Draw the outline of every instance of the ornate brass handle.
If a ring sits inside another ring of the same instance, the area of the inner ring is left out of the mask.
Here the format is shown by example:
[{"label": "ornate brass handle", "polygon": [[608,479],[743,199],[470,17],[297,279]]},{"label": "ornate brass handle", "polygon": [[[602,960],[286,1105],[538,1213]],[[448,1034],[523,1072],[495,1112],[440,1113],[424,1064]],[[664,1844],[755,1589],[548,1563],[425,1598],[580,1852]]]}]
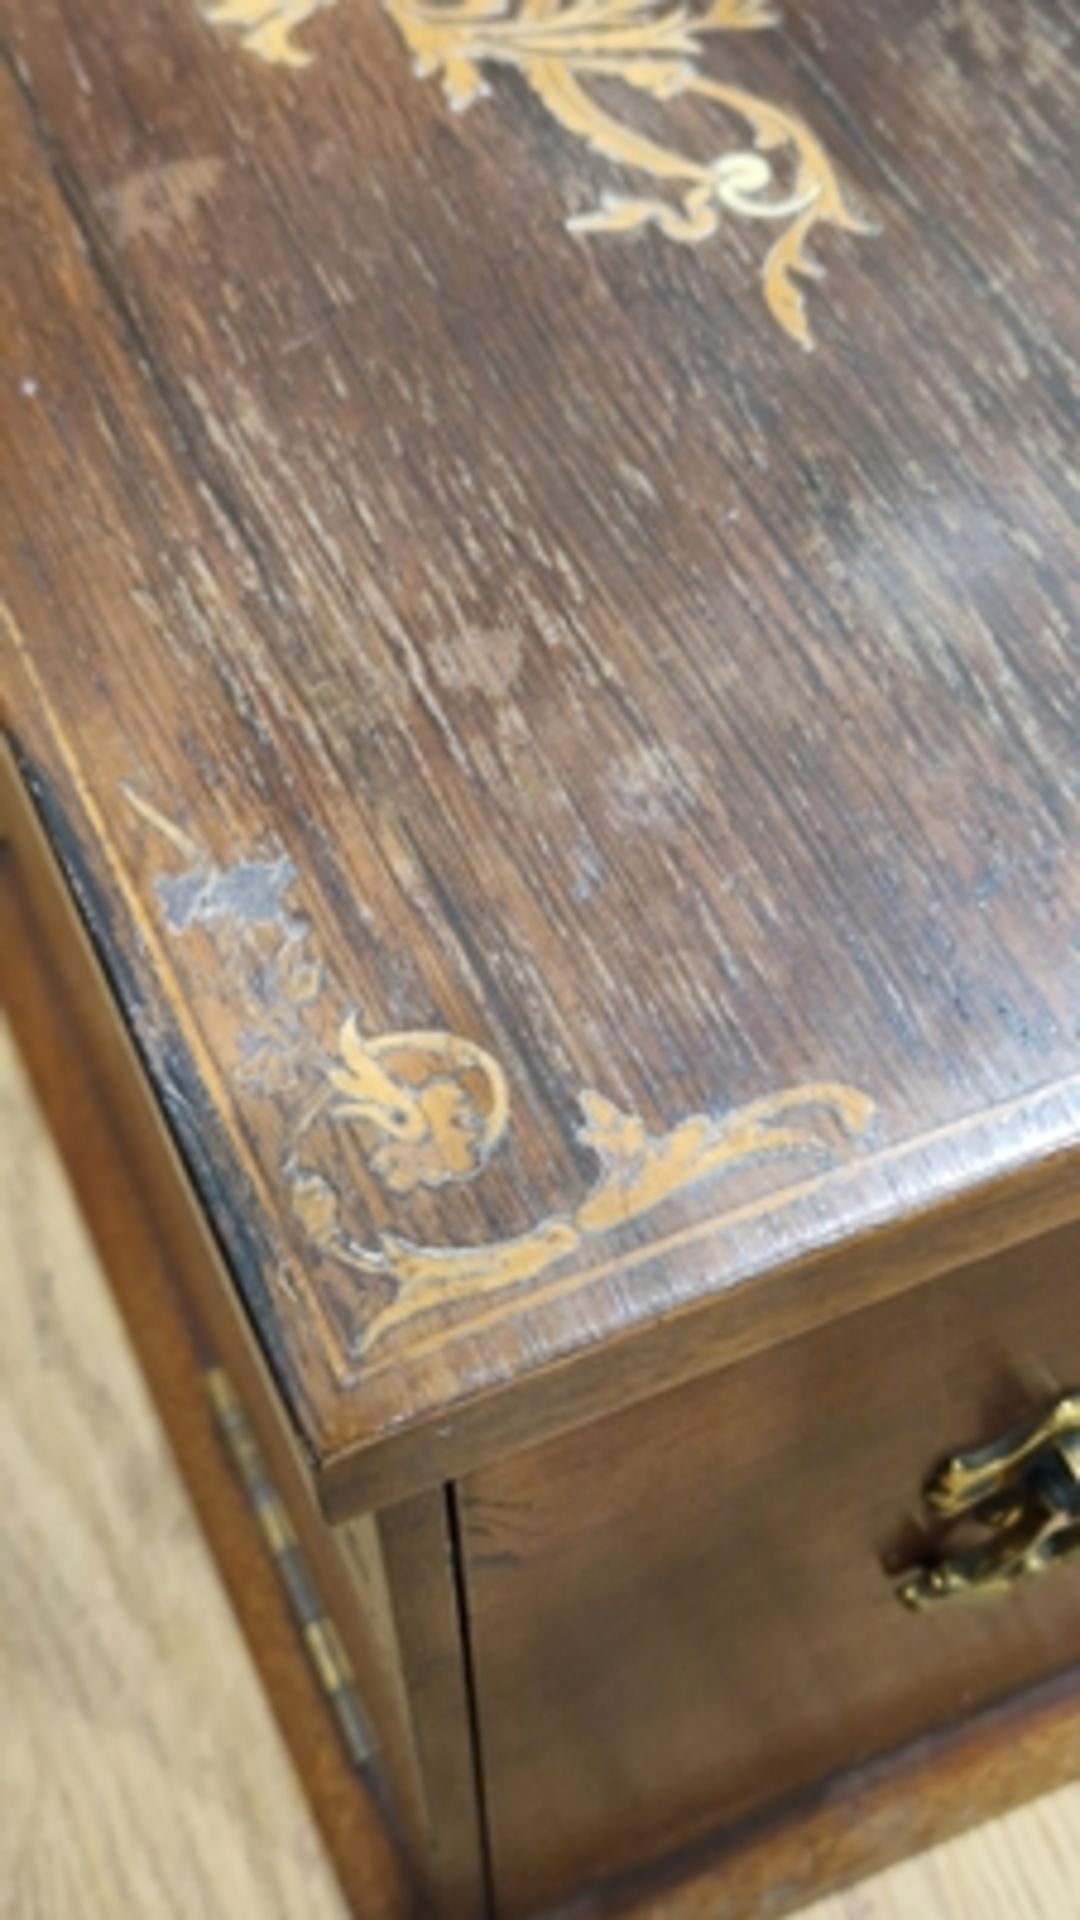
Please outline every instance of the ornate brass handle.
[{"label": "ornate brass handle", "polygon": [[950,1458],[937,1469],[924,1490],[925,1503],[938,1515],[958,1526],[969,1522],[987,1530],[987,1537],[958,1547],[906,1572],[896,1590],[906,1607],[920,1612],[948,1599],[1003,1591],[1080,1551],[1080,1392],[1064,1395],[1042,1415],[983,1447]]}]

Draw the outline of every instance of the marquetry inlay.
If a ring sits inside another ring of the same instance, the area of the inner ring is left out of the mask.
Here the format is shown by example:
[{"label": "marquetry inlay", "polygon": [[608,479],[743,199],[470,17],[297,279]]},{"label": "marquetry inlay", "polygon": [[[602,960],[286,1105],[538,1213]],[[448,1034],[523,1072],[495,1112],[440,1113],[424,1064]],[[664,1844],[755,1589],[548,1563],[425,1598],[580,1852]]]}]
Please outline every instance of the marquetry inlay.
[{"label": "marquetry inlay", "polygon": [[[767,251],[762,272],[764,297],[775,322],[802,345],[811,344],[802,282],[822,272],[808,248],[817,227],[866,230],[846,204],[833,165],[815,134],[787,108],[701,69],[708,37],[764,29],[776,23],[766,0],[715,0],[699,9],[676,0],[521,0],[515,12],[502,0],[382,0],[410,52],[417,75],[438,78],[450,107],[464,112],[490,92],[490,79],[501,70],[515,70],[564,131],[612,166],[622,184],[603,191],[598,204],[569,214],[566,226],[576,234],[625,234],[652,226],[674,242],[696,245],[715,236],[725,215],[779,229]],[[239,30],[244,48],[268,62],[301,66],[313,56],[296,31],[333,0],[222,0],[204,10],[212,24]],[[698,158],[677,140],[642,131],[642,96],[660,104],[691,98],[728,129],[729,144],[708,158]],[[619,89],[618,107],[608,105],[612,83]]]},{"label": "marquetry inlay", "polygon": [[399,1204],[418,1192],[478,1181],[506,1144],[513,1123],[510,1084],[502,1064],[478,1041],[436,1028],[370,1033],[352,1008],[335,1009],[310,922],[290,902],[299,875],[285,856],[246,857],[223,869],[130,788],[126,795],[139,814],[189,857],[185,871],[159,878],[156,896],[171,936],[201,932],[211,939],[243,1021],[237,1036],[234,1081],[237,1097],[273,1101],[279,1120],[279,1175],[292,1218],[313,1250],[367,1279],[381,1303],[365,1328],[366,1348],[391,1327],[455,1296],[482,1296],[542,1277],[600,1238],[647,1216],[688,1188],[763,1161],[827,1168],[867,1134],[875,1104],[856,1087],[830,1081],[799,1083],[716,1113],[693,1113],[665,1131],[651,1132],[642,1117],[589,1086],[576,1091],[578,1142],[590,1152],[596,1171],[584,1190],[522,1233],[472,1244],[423,1245],[392,1228],[373,1230],[361,1197],[342,1178],[336,1137],[346,1129],[363,1168],[390,1202]]}]

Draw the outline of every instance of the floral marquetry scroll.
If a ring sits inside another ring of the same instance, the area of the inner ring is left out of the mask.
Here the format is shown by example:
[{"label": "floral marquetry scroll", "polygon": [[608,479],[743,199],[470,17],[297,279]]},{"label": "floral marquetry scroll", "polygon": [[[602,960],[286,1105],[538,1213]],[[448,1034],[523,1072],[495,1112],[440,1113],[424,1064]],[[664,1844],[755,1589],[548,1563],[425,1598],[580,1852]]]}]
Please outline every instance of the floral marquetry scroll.
[{"label": "floral marquetry scroll", "polygon": [[491,1056],[472,1043],[438,1031],[400,1033],[364,1039],[353,1015],[343,1023],[340,1034],[341,1063],[328,1069],[328,1081],[336,1096],[330,1108],[332,1118],[357,1122],[375,1137],[367,1158],[372,1170],[390,1190],[401,1193],[475,1177],[504,1136],[510,1102],[504,1072]]},{"label": "floral marquetry scroll", "polygon": [[691,1187],[767,1162],[824,1172],[866,1135],[875,1111],[867,1095],[844,1083],[814,1082],[789,1087],[725,1111],[693,1114],[666,1130],[650,1131],[642,1116],[589,1087],[577,1093],[578,1137],[595,1170],[573,1201],[546,1214],[524,1232],[459,1244],[429,1241],[398,1230],[402,1210],[440,1190],[477,1184],[507,1147],[513,1124],[509,1079],[501,1063],[481,1043],[437,1028],[368,1033],[354,1010],[335,1010],[308,920],[291,905],[297,872],[280,852],[221,868],[155,809],[128,790],[128,799],[145,822],[185,855],[187,868],[156,881],[159,905],[170,934],[212,939],[236,1020],[235,1081],[237,1097],[269,1102],[278,1136],[278,1171],[292,1216],[308,1247],[366,1280],[365,1349],[392,1327],[456,1296],[476,1297],[538,1280],[584,1249],[648,1216]]},{"label": "floral marquetry scroll", "polygon": [[545,1274],[591,1241],[652,1213],[667,1200],[699,1182],[767,1158],[801,1156],[830,1164],[839,1150],[863,1137],[874,1115],[873,1103],[856,1089],[842,1084],[810,1083],[783,1090],[719,1116],[693,1115],[665,1133],[651,1134],[638,1114],[621,1110],[602,1095],[587,1089],[577,1099],[583,1116],[577,1139],[594,1153],[598,1170],[594,1181],[574,1209],[546,1218],[522,1236],[464,1247],[422,1247],[391,1233],[381,1235],[377,1247],[360,1249],[347,1234],[340,1219],[324,1216],[324,1250],[367,1272],[392,1276],[396,1290],[394,1300],[378,1314],[371,1335],[444,1301],[450,1289],[480,1296]]},{"label": "floral marquetry scroll", "polygon": [[523,1235],[465,1246],[422,1246],[391,1231],[368,1236],[349,1199],[327,1176],[306,1144],[318,1120],[358,1128],[366,1167],[385,1188],[399,1195],[477,1178],[502,1143],[511,1117],[505,1073],[492,1056],[472,1042],[436,1030],[365,1037],[352,1013],[340,1025],[337,1056],[316,1069],[322,1082],[292,1138],[286,1166],[295,1214],[322,1252],[365,1274],[393,1281],[393,1299],[378,1315],[371,1334],[445,1299],[449,1290],[483,1294],[542,1275],[588,1242],[645,1216],[691,1185],[766,1158],[800,1156],[832,1160],[841,1146],[861,1138],[874,1115],[868,1097],[845,1084],[813,1083],[789,1088],[715,1117],[695,1114],[664,1133],[651,1134],[639,1114],[621,1109],[594,1089],[579,1093],[578,1141],[595,1156],[597,1175],[574,1208],[545,1218]]},{"label": "floral marquetry scroll", "polygon": [[[845,202],[832,163],[813,133],[786,108],[701,70],[707,36],[759,30],[776,24],[766,0],[713,0],[698,10],[681,0],[522,0],[513,12],[505,0],[383,0],[422,77],[437,77],[452,108],[469,109],[490,91],[490,79],[502,69],[516,71],[562,129],[616,170],[621,184],[604,192],[597,206],[572,214],[566,223],[573,233],[625,233],[653,226],[671,241],[696,244],[714,237],[724,214],[780,230],[767,251],[762,279],[767,307],[782,329],[805,346],[811,344],[801,280],[821,274],[807,247],[815,227],[828,225],[849,231],[864,230]],[[296,31],[333,0],[221,0],[205,10],[211,23],[239,30],[245,48],[267,61],[302,66],[311,56]],[[696,99],[736,135],[723,151],[699,158],[678,140],[642,130],[640,105],[647,96],[654,104]],[[621,96],[617,107],[607,104],[613,85]]]}]

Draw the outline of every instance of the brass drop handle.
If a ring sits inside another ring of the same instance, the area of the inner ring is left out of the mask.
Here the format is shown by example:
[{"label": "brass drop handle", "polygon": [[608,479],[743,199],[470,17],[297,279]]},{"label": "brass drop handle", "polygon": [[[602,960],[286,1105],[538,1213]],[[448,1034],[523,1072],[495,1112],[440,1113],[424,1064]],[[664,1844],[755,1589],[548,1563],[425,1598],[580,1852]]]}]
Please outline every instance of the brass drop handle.
[{"label": "brass drop handle", "polygon": [[951,1457],[938,1468],[924,1489],[924,1499],[933,1512],[957,1526],[969,1522],[986,1530],[986,1537],[957,1547],[905,1572],[896,1590],[906,1607],[922,1612],[946,1600],[1009,1590],[1019,1580],[1037,1576],[1075,1553],[1080,1559],[1080,1392],[1061,1397],[1044,1414],[980,1448]]}]

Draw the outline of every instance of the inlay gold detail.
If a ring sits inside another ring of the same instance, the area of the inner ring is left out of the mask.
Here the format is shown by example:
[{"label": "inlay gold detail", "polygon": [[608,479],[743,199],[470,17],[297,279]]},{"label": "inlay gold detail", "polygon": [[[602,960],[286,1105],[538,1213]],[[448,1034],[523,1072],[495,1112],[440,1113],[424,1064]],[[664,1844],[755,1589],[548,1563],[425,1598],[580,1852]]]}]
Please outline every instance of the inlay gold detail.
[{"label": "inlay gold detail", "polygon": [[[815,227],[828,225],[852,232],[867,230],[846,205],[832,164],[819,140],[792,111],[699,70],[706,35],[760,30],[777,23],[766,0],[709,0],[700,10],[683,0],[522,0],[514,12],[506,0],[381,0],[404,40],[420,77],[438,77],[451,108],[465,111],[490,91],[487,75],[502,68],[515,70],[561,127],[622,173],[649,182],[648,190],[605,191],[596,207],[571,215],[566,224],[575,233],[624,233],[653,226],[670,240],[695,245],[714,236],[723,213],[780,227],[762,269],[765,300],[776,323],[803,345],[811,344],[802,281],[822,273],[807,249]],[[223,0],[206,12],[213,24],[239,29],[246,49],[270,62],[303,66],[312,55],[292,36],[316,11],[336,0]],[[689,97],[708,103],[749,138],[710,158],[698,158],[681,145],[637,130],[631,109],[634,95],[664,104]],[[631,97],[615,112],[594,91],[615,84]]]},{"label": "inlay gold detail", "polygon": [[301,67],[310,63],[312,55],[292,38],[297,29],[319,11],[336,4],[336,0],[217,0],[216,4],[203,5],[202,12],[212,25],[239,29],[245,49],[270,63]]},{"label": "inlay gold detail", "polygon": [[429,1247],[387,1231],[368,1241],[355,1237],[348,1222],[348,1203],[305,1146],[317,1119],[359,1127],[365,1165],[381,1184],[397,1194],[476,1179],[502,1143],[511,1117],[504,1071],[490,1054],[470,1041],[436,1030],[365,1037],[351,1014],[338,1031],[338,1058],[322,1069],[322,1085],[293,1134],[285,1168],[297,1220],[321,1252],[371,1277],[393,1282],[393,1295],[368,1328],[368,1338],[445,1301],[449,1290],[480,1295],[540,1276],[589,1241],[641,1218],[698,1181],[766,1158],[808,1154],[826,1162],[865,1133],[874,1115],[873,1102],[844,1083],[806,1083],[772,1094],[717,1117],[695,1114],[667,1132],[651,1135],[641,1117],[588,1088],[579,1095],[578,1141],[594,1155],[598,1173],[576,1206],[514,1237],[465,1246]]},{"label": "inlay gold detail", "polygon": [[364,1039],[353,1015],[342,1024],[339,1036],[341,1060],[329,1070],[328,1081],[336,1096],[330,1108],[331,1118],[359,1123],[374,1139],[366,1157],[371,1170],[391,1190],[402,1194],[476,1176],[504,1136],[510,1101],[505,1076],[498,1062],[475,1044],[439,1031],[408,1032]]}]

